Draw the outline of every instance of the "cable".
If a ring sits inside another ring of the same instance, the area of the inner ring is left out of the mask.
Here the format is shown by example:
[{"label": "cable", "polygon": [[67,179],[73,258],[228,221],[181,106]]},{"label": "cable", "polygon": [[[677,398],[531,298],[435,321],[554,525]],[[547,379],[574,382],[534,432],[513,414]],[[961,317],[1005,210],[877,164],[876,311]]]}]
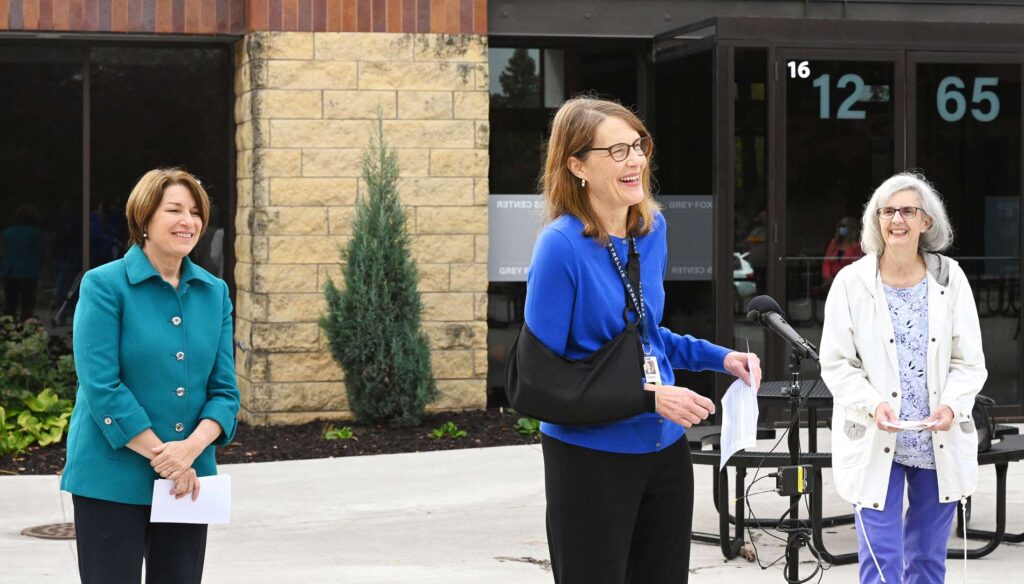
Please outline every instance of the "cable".
[{"label": "cable", "polygon": [[[799,501],[790,505],[779,519],[778,530],[787,534],[793,534],[795,547],[806,546],[816,560],[816,566],[813,572],[804,578],[796,580],[792,579],[787,576],[789,565],[788,558],[784,565],[784,578],[788,584],[804,584],[812,580],[817,576],[824,571],[823,566],[823,561],[820,554],[812,544],[812,528],[800,526],[798,522],[796,527],[784,527],[783,524],[788,516],[799,506]],[[787,552],[789,548],[789,542],[787,539]],[[795,518],[794,521],[800,521]],[[786,554],[782,557],[786,558]]]},{"label": "cable", "polygon": [[[826,568],[821,553],[813,546],[812,529],[807,527],[783,527],[783,521],[800,504],[797,502],[789,506],[776,525],[775,531],[793,535],[793,545],[807,547],[816,561],[816,567],[808,577],[797,580],[788,578],[788,562],[786,553],[766,565],[762,563],[749,524],[746,531],[758,565],[763,570],[773,567],[781,561],[786,560],[783,574],[787,584],[804,584],[811,581],[817,576],[820,583]],[[818,370],[817,378],[812,382],[807,393],[801,396],[794,415],[792,416],[783,433],[768,451],[764,453],[755,469],[753,480],[747,485],[743,498],[748,500],[747,509],[749,517],[755,522],[759,522],[749,502],[750,488],[761,479],[777,476],[777,472],[760,477],[758,475],[768,455],[773,454],[794,427],[799,428],[800,411],[806,404],[811,392],[821,380],[821,364],[815,360],[815,364]],[[786,543],[788,553],[790,542],[789,537],[783,538],[771,533],[762,526],[757,526],[763,533]],[[810,505],[804,494],[804,502],[810,517]],[[753,494],[756,495],[772,491],[762,491]],[[817,430],[808,428],[810,432]],[[819,484],[814,488],[821,488]]]},{"label": "cable", "polygon": [[[811,516],[810,501],[809,497],[805,496],[804,501],[807,512],[809,517]],[[829,562],[824,562],[823,560],[822,572],[826,571],[832,568],[833,565]],[[808,543],[808,547],[813,547],[813,539],[812,542]],[[821,551],[814,549],[820,554]],[[821,576],[819,576],[819,581],[820,583]],[[820,485],[817,486],[820,488]]]},{"label": "cable", "polygon": [[961,522],[963,526],[964,554],[964,570],[963,575],[965,584],[967,583],[967,562],[968,558],[967,541],[968,543],[967,534],[967,524],[966,511],[967,499],[966,497],[962,497],[958,505],[961,516]]},{"label": "cable", "polygon": [[871,545],[867,533],[867,527],[864,523],[861,511],[861,505],[857,504],[855,507],[855,511],[858,517],[859,521],[857,522],[860,526],[868,550],[878,572],[881,582],[886,583],[886,579]]}]

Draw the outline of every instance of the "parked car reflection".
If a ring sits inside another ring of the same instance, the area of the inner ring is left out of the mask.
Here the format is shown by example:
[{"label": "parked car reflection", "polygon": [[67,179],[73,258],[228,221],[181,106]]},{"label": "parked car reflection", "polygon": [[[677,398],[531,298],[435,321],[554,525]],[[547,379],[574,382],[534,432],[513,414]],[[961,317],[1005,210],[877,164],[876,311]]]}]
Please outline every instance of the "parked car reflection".
[{"label": "parked car reflection", "polygon": [[734,269],[733,276],[735,292],[735,314],[745,314],[745,308],[749,300],[758,294],[755,271],[750,263],[747,259],[749,252],[734,252]]}]

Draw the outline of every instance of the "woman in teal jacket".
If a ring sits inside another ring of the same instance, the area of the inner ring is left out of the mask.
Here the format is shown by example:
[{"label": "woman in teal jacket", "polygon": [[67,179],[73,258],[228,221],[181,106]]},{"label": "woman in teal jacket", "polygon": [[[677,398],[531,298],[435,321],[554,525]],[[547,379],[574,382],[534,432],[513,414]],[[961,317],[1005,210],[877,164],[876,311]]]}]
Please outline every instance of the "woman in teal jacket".
[{"label": "woman in teal jacket", "polygon": [[68,439],[67,460],[60,487],[73,494],[80,576],[84,584],[139,583],[144,558],[148,584],[201,582],[206,541],[206,525],[149,523],[154,480],[162,476],[175,481],[174,495],[199,497],[199,477],[216,474],[214,447],[232,441],[239,404],[233,356],[232,306],[226,284],[190,261],[187,257],[203,234],[210,208],[209,198],[196,177],[177,169],[156,169],[145,174],[132,191],[125,209],[132,245],[125,257],[88,271],[83,278],[74,319],[73,342],[79,386]]}]

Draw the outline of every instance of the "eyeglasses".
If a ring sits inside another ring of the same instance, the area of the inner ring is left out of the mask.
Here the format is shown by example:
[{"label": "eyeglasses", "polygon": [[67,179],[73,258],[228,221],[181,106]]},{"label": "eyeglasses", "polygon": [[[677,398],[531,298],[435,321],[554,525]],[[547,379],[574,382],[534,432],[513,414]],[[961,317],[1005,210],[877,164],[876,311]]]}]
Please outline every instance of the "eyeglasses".
[{"label": "eyeglasses", "polygon": [[653,143],[650,137],[641,137],[631,144],[621,143],[613,145],[609,147],[597,148],[599,147],[586,148],[576,152],[575,156],[579,156],[590,151],[601,150],[607,151],[612,159],[618,162],[624,161],[628,157],[631,147],[638,155],[649,156],[653,148]]},{"label": "eyeglasses", "polygon": [[918,211],[924,211],[923,208],[911,206],[898,207],[900,208],[888,207],[878,208],[877,213],[880,218],[887,220],[891,220],[898,211],[903,219],[911,219],[916,217]]}]

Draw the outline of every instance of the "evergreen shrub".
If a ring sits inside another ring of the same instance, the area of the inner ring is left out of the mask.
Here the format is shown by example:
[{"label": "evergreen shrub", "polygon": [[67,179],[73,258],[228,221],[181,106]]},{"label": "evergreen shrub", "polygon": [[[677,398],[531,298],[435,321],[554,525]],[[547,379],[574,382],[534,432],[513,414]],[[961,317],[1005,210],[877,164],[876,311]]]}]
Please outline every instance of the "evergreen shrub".
[{"label": "evergreen shrub", "polygon": [[328,308],[319,323],[327,336],[332,355],[344,371],[349,408],[360,421],[395,426],[419,425],[424,409],[437,395],[436,382],[431,369],[429,343],[421,328],[422,303],[417,287],[417,268],[410,254],[405,212],[400,205],[397,184],[399,170],[396,152],[388,148],[383,135],[382,123],[379,119],[363,161],[364,191],[357,200],[351,239],[341,253],[344,287],[339,289],[331,279],[324,285]]}]

